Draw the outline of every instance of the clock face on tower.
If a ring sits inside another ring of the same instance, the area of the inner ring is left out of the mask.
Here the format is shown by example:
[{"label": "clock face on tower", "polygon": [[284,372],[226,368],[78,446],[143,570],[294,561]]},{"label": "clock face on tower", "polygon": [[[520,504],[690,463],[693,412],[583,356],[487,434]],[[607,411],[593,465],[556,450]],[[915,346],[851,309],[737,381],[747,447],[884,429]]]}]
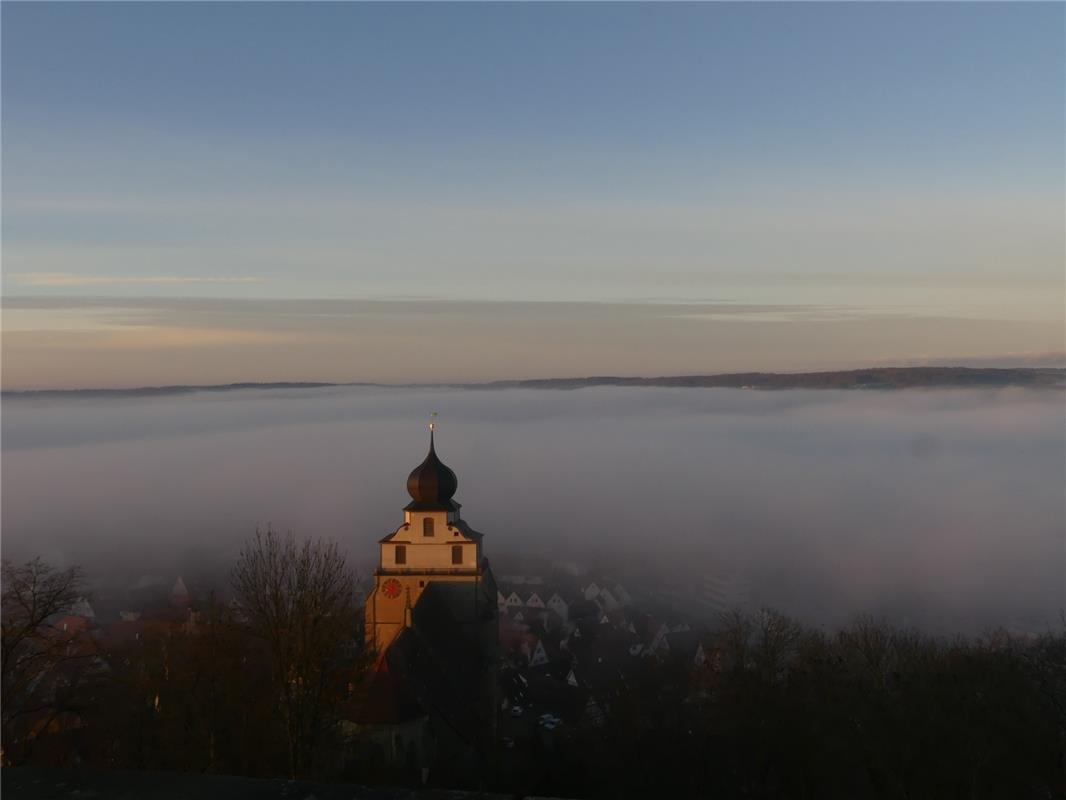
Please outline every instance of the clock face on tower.
[{"label": "clock face on tower", "polygon": [[395,579],[388,579],[382,585],[382,590],[385,597],[390,599],[394,599],[400,595],[401,591],[401,585],[399,581]]}]

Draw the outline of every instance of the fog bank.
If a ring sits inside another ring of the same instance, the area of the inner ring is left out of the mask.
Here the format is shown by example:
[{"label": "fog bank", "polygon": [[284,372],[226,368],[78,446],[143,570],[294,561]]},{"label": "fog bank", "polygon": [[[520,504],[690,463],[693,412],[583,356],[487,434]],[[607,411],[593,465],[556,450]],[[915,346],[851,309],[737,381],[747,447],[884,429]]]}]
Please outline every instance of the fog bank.
[{"label": "fog bank", "polygon": [[752,392],[727,389],[596,388],[576,391],[407,389],[345,387],[123,399],[3,400],[3,551],[8,559],[40,554],[56,562],[152,569],[203,560],[224,564],[258,524],[337,539],[359,564],[369,564],[380,538],[400,523],[406,475],[426,454],[428,412],[439,411],[438,453],[457,472],[465,518],[485,535],[489,557],[518,553],[649,565],[659,579],[684,581],[725,570],[747,575],[756,599],[814,622],[835,625],[865,611],[936,630],[975,632],[996,624],[1032,631],[1055,621],[1064,604],[1066,447],[1062,392],[1017,390]]}]

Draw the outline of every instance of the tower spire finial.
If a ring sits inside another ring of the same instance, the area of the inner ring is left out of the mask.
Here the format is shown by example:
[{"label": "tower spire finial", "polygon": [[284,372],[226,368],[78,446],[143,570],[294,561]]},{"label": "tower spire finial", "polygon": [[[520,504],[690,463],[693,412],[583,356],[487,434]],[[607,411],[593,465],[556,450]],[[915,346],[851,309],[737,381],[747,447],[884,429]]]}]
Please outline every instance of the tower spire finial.
[{"label": "tower spire finial", "polygon": [[430,421],[428,426],[431,436],[431,449],[433,448],[434,440],[434,434],[436,426],[436,418],[439,412],[433,411],[430,416]]}]

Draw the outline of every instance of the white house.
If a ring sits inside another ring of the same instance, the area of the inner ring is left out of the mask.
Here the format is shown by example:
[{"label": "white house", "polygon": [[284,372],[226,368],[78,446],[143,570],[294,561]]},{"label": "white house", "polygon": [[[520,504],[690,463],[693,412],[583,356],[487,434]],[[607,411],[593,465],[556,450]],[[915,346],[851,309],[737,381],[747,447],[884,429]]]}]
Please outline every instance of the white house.
[{"label": "white house", "polygon": [[697,667],[702,667],[706,665],[708,660],[701,642],[698,646],[694,658],[694,665]]},{"label": "white house", "polygon": [[661,624],[657,630],[648,646],[648,650],[652,652],[669,652],[669,647],[666,636],[670,632],[667,624]]},{"label": "white house", "polygon": [[568,621],[568,605],[558,593],[553,593],[547,603],[547,608],[556,613],[564,622]]},{"label": "white house", "polygon": [[548,656],[542,640],[538,639],[536,645],[532,650],[530,657],[529,663],[530,667],[548,663]]},{"label": "white house", "polygon": [[596,599],[596,601],[605,611],[610,612],[619,609],[621,606],[611,592],[607,589],[602,589]]}]

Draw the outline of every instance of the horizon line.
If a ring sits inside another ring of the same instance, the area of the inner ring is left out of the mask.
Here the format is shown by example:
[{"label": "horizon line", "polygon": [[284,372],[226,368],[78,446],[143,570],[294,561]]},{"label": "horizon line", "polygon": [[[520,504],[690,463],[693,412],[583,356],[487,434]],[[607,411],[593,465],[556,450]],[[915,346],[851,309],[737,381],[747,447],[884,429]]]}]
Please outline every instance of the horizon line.
[{"label": "horizon line", "polygon": [[[23,397],[49,395],[167,395],[200,392],[238,391],[248,389],[299,389],[352,387],[395,388],[450,388],[467,389],[522,388],[580,388],[577,384],[590,386],[614,385],[704,388],[746,388],[759,389],[788,387],[768,385],[731,386],[725,381],[747,379],[855,376],[859,373],[895,373],[906,372],[917,375],[937,373],[948,369],[958,376],[1001,378],[998,382],[956,382],[948,385],[962,386],[1015,385],[1009,378],[1061,372],[1061,377],[1066,378],[1066,366],[966,366],[954,364],[922,365],[883,365],[836,370],[756,371],[706,373],[685,373],[670,375],[590,375],[567,377],[521,378],[457,382],[409,382],[393,383],[374,381],[246,381],[216,384],[169,384],[122,387],[97,387],[0,389],[0,397]],[[717,386],[681,382],[715,380],[724,382]],[[1024,382],[1029,385],[1050,389],[1054,384]],[[816,385],[796,388],[847,388],[842,386]],[[922,383],[912,388],[922,388]]]}]

